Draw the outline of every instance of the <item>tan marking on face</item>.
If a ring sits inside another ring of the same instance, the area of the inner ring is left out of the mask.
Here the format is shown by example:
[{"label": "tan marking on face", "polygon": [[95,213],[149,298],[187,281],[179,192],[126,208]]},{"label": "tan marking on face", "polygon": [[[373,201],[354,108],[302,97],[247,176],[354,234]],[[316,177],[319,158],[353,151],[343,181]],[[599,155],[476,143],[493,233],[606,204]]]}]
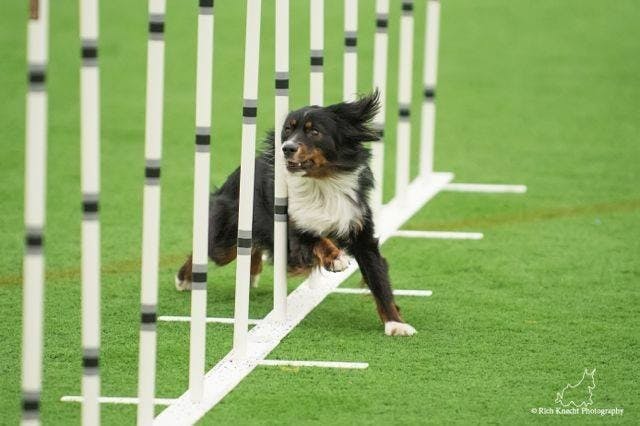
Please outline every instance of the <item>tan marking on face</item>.
[{"label": "tan marking on face", "polygon": [[328,161],[321,150],[317,148],[313,148],[309,153],[307,147],[302,143],[290,161],[302,163],[306,161],[311,161],[314,166],[304,171],[306,172],[306,176],[316,178],[323,178],[329,176],[331,172],[331,168],[326,166],[328,165]]},{"label": "tan marking on face", "polygon": [[298,149],[294,154],[290,161],[296,162],[300,162],[301,163],[307,160],[308,154],[309,156],[306,146],[303,144],[298,144]]},{"label": "tan marking on face", "polygon": [[304,126],[305,130],[308,131],[312,129],[313,125],[314,124],[310,121],[307,121]]},{"label": "tan marking on face", "polygon": [[315,166],[307,171],[307,176],[316,178],[320,178],[327,177],[330,173],[330,168],[326,167],[328,162],[321,150],[314,148],[307,159],[312,161]]}]

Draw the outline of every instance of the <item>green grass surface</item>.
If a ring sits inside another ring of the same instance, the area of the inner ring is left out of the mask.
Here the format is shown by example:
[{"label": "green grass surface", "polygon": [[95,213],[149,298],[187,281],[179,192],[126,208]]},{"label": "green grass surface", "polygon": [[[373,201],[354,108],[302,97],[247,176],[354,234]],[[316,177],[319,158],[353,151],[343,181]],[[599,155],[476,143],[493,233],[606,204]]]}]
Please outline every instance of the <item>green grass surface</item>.
[{"label": "green grass surface", "polygon": [[[205,424],[247,424],[590,423],[639,423],[640,259],[640,4],[635,0],[443,1],[437,128],[436,169],[456,172],[458,182],[525,183],[530,187],[525,196],[445,193],[434,198],[405,228],[485,231],[482,241],[391,240],[383,246],[395,288],[434,290],[430,299],[402,298],[398,304],[420,334],[404,340],[385,337],[369,297],[331,295],[280,344],[271,358],[368,361],[371,367],[364,371],[258,368],[201,421]],[[102,154],[103,320],[101,372],[103,395],[134,395],[136,391],[146,46],[146,2],[101,1]],[[79,262],[80,219],[78,74],[79,66],[78,15],[76,2],[51,2],[50,109],[46,245],[47,276],[43,416],[45,424],[79,424],[80,405],[58,403],[60,396],[79,393],[81,372]],[[0,18],[0,233],[0,424],[16,424],[20,414],[21,263],[23,248],[23,207],[26,3],[5,1]],[[160,314],[188,314],[190,295],[174,292],[171,277],[190,248],[195,76],[196,2],[168,1],[160,291]],[[216,185],[239,163],[244,25],[244,1],[219,1],[216,6],[212,181]],[[157,394],[162,397],[178,396],[187,387],[188,325],[160,323]],[[594,407],[623,407],[622,417],[533,415],[531,407],[553,407],[556,392],[579,379],[584,368],[597,368]],[[308,98],[308,3],[292,0],[292,108],[304,105]],[[342,1],[326,0],[326,102],[338,101],[342,90]],[[264,1],[258,129],[262,135],[273,123],[273,3]],[[386,154],[385,199],[392,197],[393,180],[399,0],[392,0]],[[360,0],[359,89],[370,90],[374,1]],[[233,266],[212,273],[208,307],[209,315],[233,314]],[[417,149],[424,1],[417,2],[413,153]],[[231,327],[208,325],[207,368],[231,349]],[[271,309],[271,279],[268,268],[259,289],[251,292],[251,317],[260,317]],[[102,422],[111,425],[134,424],[135,408],[103,405]],[[357,276],[345,285],[358,286]]]}]

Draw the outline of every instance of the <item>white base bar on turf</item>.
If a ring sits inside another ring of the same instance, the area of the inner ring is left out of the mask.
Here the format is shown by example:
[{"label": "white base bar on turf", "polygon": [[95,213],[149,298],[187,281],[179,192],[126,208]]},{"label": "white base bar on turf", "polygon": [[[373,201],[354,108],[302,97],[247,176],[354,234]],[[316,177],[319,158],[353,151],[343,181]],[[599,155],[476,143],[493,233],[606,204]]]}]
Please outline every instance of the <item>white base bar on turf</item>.
[{"label": "white base bar on turf", "polygon": [[[191,316],[161,316],[157,318],[159,321],[170,322],[191,322]],[[235,324],[235,318],[211,317],[206,317],[206,323]],[[257,324],[262,320],[250,319],[248,321],[248,325],[255,325]]]},{"label": "white base bar on turf", "polygon": [[[433,292],[430,290],[393,290],[394,296],[406,296],[427,297],[432,296]],[[331,293],[342,294],[370,294],[370,290],[365,288],[337,288]]]},{"label": "white base bar on turf", "polygon": [[369,363],[359,362],[346,362],[324,361],[308,361],[286,360],[260,360],[257,365],[264,366],[278,366],[301,367],[335,368],[340,369],[365,369],[369,367]]},{"label": "white base bar on turf", "polygon": [[[287,309],[285,321],[278,321],[276,313],[272,311],[257,325],[249,331],[245,356],[242,360],[234,356],[232,350],[205,375],[203,398],[199,404],[193,404],[187,391],[176,401],[159,414],[153,423],[157,425],[190,425],[196,422],[217,404],[267,357],[270,352],[320,303],[353,273],[357,270],[357,264],[354,260],[346,270],[338,273],[323,273],[320,277],[317,270],[287,297]],[[454,178],[452,173],[433,173],[426,179],[419,177],[411,183],[406,192],[406,197],[402,204],[393,200],[382,209],[378,229],[381,243],[385,241],[425,204],[439,192]],[[315,279],[316,285],[310,285]]]},{"label": "white base bar on turf", "polygon": [[399,230],[393,233],[393,237],[415,238],[436,239],[454,239],[475,240],[483,239],[483,233],[471,232],[461,232],[439,231],[429,231],[407,230]]},{"label": "white base bar on turf", "polygon": [[[99,403],[114,404],[137,405],[139,402],[139,398],[135,397],[103,397],[105,396],[97,398]],[[64,402],[83,403],[83,396],[63,396],[59,401]],[[176,399],[168,398],[155,398],[153,401],[155,405],[170,405],[176,401]]]},{"label": "white base bar on turf", "polygon": [[495,184],[486,184],[464,183],[451,183],[445,186],[444,191],[461,192],[495,193],[526,193],[527,189],[527,185],[517,185]]}]

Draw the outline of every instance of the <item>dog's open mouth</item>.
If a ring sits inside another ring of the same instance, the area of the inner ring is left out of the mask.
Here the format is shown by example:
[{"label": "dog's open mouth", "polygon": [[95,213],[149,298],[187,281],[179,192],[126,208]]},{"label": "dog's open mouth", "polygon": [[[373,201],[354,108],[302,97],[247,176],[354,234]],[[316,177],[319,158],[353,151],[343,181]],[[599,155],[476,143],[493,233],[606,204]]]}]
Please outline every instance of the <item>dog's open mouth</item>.
[{"label": "dog's open mouth", "polygon": [[305,171],[310,169],[314,166],[314,162],[311,160],[304,160],[306,161],[299,162],[291,161],[287,161],[287,162],[286,166],[288,171],[292,172],[299,171]]}]

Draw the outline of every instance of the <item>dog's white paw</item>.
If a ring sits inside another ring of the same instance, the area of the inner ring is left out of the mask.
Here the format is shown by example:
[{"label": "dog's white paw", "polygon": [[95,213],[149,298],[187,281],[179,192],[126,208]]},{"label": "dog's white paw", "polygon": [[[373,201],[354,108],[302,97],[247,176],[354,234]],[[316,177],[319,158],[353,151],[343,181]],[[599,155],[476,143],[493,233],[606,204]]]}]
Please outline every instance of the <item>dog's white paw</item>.
[{"label": "dog's white paw", "polygon": [[187,291],[191,290],[191,282],[186,280],[183,281],[182,282],[176,274],[175,279],[175,284],[176,290],[181,291]]},{"label": "dog's white paw", "polygon": [[350,263],[350,259],[349,258],[345,253],[341,251],[339,256],[331,262],[328,269],[332,272],[339,272],[344,271],[348,267]]},{"label": "dog's white paw", "polygon": [[389,321],[385,323],[385,334],[389,336],[411,336],[417,333],[416,329],[407,323],[403,323],[394,321]]},{"label": "dog's white paw", "polygon": [[250,284],[251,288],[257,288],[259,284],[260,276],[260,274],[256,274],[258,275],[251,275],[250,278]]}]

